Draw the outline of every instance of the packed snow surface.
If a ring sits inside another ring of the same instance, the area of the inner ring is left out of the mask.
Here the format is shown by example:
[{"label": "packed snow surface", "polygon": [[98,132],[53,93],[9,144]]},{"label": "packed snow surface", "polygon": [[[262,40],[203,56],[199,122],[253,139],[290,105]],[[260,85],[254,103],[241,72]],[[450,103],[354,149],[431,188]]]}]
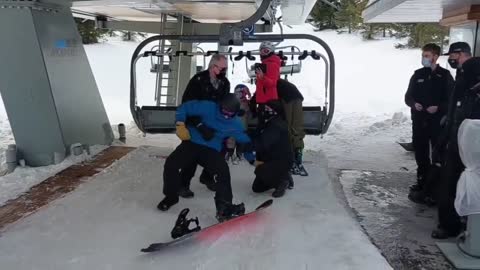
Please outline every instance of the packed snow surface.
[{"label": "packed snow surface", "polygon": [[[242,269],[391,269],[387,262],[364,234],[359,226],[336,197],[323,162],[309,166],[310,177],[296,177],[295,189],[288,192],[284,197],[274,200],[273,205],[257,218],[224,232],[218,239],[179,246],[167,251],[151,254],[142,254],[139,250],[153,242],[170,241],[170,231],[180,210],[188,206],[191,217],[198,216],[203,227],[216,223],[213,194],[195,178],[191,184],[196,197],[182,200],[167,212],[158,211],[155,206],[162,198],[162,185],[163,157],[170,151],[152,147],[140,147],[129,155],[81,186],[75,191],[19,222],[2,234],[0,244],[0,264],[3,269],[75,270],[92,269],[207,269],[211,270]],[[245,202],[247,210],[251,210],[271,197],[271,191],[264,194],[256,194],[251,191],[253,176],[253,167],[246,163],[231,167],[232,183],[235,202]]]}]

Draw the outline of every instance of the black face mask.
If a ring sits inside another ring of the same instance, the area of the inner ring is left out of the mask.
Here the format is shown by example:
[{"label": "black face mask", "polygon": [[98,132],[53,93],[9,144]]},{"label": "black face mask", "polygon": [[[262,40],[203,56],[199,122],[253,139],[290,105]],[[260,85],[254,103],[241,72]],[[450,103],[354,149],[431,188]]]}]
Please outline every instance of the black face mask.
[{"label": "black face mask", "polygon": [[222,79],[226,78],[226,74],[227,70],[226,69],[222,69],[221,71],[220,69],[220,73],[216,75],[217,80],[218,79]]},{"label": "black face mask", "polygon": [[448,62],[450,66],[454,69],[457,69],[459,65],[458,60],[456,59],[448,59]]}]

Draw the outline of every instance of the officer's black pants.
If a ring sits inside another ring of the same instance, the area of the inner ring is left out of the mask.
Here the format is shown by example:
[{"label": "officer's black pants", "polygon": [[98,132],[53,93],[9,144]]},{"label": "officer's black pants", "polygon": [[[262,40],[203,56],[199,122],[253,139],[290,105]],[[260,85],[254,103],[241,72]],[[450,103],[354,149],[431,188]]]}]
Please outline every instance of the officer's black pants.
[{"label": "officer's black pants", "polygon": [[444,169],[442,175],[438,193],[438,215],[440,227],[452,234],[456,234],[460,232],[461,228],[461,223],[460,218],[454,207],[454,203],[456,195],[457,185],[459,178],[465,167],[464,166],[459,155],[457,147],[449,147],[446,153],[446,157]]},{"label": "officer's black pants", "polygon": [[165,162],[163,178],[164,182],[163,193],[168,197],[177,197],[180,188],[182,184],[181,174],[183,169],[194,164],[199,164],[209,173],[213,176],[216,183],[216,189],[215,200],[231,203],[233,195],[232,196],[231,180],[228,165],[222,155],[217,151],[211,148],[193,143],[189,141],[183,141],[168,157]]},{"label": "officer's black pants", "polygon": [[430,156],[431,151],[430,150],[436,143],[438,139],[440,132],[440,117],[435,115],[429,115],[423,114],[419,115],[413,115],[413,144],[415,151],[415,157],[418,168],[417,169],[417,177],[420,182],[417,184],[424,185],[424,181],[427,176],[428,170],[432,164]]}]

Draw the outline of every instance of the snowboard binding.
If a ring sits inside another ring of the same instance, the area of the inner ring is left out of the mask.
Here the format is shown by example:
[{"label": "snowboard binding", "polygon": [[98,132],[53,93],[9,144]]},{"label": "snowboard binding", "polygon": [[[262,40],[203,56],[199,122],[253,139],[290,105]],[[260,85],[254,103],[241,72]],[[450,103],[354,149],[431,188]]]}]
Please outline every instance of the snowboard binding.
[{"label": "snowboard binding", "polygon": [[[198,217],[193,218],[191,219],[187,219],[187,215],[190,211],[189,208],[184,208],[180,213],[177,219],[174,227],[171,232],[171,237],[174,239],[178,238],[191,233],[193,232],[200,231],[201,227],[199,226],[199,222]],[[192,229],[189,228],[191,223],[195,223],[196,226]]]}]

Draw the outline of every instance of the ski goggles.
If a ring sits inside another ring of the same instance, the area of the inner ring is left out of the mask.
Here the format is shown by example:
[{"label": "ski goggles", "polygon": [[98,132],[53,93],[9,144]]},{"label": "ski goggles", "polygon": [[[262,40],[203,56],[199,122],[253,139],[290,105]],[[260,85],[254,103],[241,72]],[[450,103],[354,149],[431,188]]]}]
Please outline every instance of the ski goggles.
[{"label": "ski goggles", "polygon": [[227,110],[224,108],[222,108],[221,111],[223,115],[227,117],[232,118],[235,116],[236,112],[232,112],[228,110]]}]

